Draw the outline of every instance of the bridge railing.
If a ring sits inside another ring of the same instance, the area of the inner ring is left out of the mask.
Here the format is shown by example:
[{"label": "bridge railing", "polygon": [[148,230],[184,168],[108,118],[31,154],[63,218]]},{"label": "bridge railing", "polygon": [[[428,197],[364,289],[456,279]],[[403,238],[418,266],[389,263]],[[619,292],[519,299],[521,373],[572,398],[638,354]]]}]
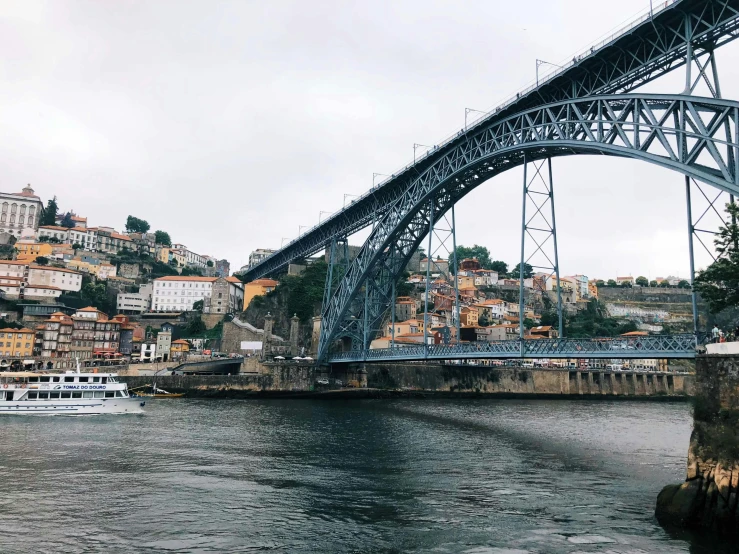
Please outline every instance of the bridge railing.
[{"label": "bridge railing", "polygon": [[358,351],[337,352],[329,355],[329,362],[444,359],[487,358],[600,358],[620,359],[651,358],[693,358],[700,340],[693,334],[629,337],[576,339],[567,338],[512,340],[468,343],[452,345],[405,345],[401,347]]}]

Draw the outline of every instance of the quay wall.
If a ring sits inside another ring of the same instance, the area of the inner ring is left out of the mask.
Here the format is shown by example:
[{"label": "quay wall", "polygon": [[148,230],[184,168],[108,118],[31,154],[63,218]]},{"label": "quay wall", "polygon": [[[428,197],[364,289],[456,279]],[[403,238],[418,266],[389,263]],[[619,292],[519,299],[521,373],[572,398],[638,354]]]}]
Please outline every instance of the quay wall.
[{"label": "quay wall", "polygon": [[[267,362],[260,364],[261,372],[235,375],[165,375],[156,377],[157,386],[171,392],[183,392],[192,397],[221,397],[228,398],[262,396],[356,396],[469,395],[542,397],[675,398],[686,398],[692,394],[693,376],[661,373],[598,372],[519,368],[511,367],[504,368],[446,365],[430,363],[414,364],[350,364],[343,368],[327,368],[304,364]],[[152,383],[152,376],[125,375],[120,377],[133,387]],[[320,386],[315,381],[321,378],[340,379],[344,384],[351,383],[359,388],[342,388],[334,385]]]},{"label": "quay wall", "polygon": [[686,478],[683,483],[666,486],[658,496],[655,514],[659,522],[666,527],[677,527],[720,537],[739,538],[739,355],[713,355],[699,356],[696,362],[696,379],[693,406],[694,425],[688,452]]}]

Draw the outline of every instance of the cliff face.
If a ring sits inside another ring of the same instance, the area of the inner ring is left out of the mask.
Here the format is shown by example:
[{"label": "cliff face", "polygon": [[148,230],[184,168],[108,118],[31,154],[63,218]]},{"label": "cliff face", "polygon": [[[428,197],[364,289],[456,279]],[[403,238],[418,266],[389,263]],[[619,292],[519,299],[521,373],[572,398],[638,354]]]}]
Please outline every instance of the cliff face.
[{"label": "cliff face", "polygon": [[739,535],[739,356],[707,355],[697,359],[694,407],[694,427],[689,448],[686,481],[682,484],[666,486],[657,498],[656,517],[662,525],[680,527],[734,537]]}]

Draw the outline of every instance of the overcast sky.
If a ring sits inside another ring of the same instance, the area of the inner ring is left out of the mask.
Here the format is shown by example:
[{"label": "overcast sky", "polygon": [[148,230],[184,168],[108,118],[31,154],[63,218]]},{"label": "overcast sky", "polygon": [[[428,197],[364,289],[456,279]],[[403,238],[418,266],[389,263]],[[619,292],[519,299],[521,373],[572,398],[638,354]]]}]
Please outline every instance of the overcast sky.
[{"label": "overcast sky", "polygon": [[[565,60],[647,6],[647,0],[619,0],[617,9],[594,13],[593,3],[582,0],[454,1],[414,0],[333,1],[277,0],[247,1],[0,1],[0,191],[16,192],[29,182],[44,201],[57,194],[61,208],[89,217],[89,224],[123,228],[127,214],[136,215],[196,252],[228,258],[236,271],[257,247],[279,247],[283,238],[296,237],[300,225],[315,225],[321,211],[333,212],[342,206],[345,194],[360,194],[372,185],[372,173],[390,173],[413,158],[412,143],[435,144],[464,125],[464,108],[489,109],[534,79],[536,57],[554,62]],[[575,157],[553,160],[562,274],[584,273],[592,277],[688,275],[685,187],[680,175],[639,162],[599,157]],[[485,244],[495,258],[516,264],[520,248],[521,168],[487,181],[457,206],[458,244]],[[739,77],[730,70],[739,62],[739,44],[730,44],[718,52],[724,97],[739,98]],[[649,91],[680,92],[683,75],[672,75],[650,86]],[[698,265],[705,265],[708,257],[697,251]]]}]

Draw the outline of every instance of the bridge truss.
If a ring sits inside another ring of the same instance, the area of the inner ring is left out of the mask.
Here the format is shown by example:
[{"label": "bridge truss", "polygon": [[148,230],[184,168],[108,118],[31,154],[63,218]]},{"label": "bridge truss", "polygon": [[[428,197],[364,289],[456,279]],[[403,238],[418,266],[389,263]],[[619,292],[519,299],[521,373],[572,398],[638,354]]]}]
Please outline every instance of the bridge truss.
[{"label": "bridge truss", "polygon": [[[484,344],[421,345],[370,351],[369,344],[395,302],[395,286],[408,261],[426,236],[434,234],[434,227],[460,199],[488,179],[510,169],[530,164],[551,169],[551,159],[571,155],[607,155],[637,159],[676,171],[684,176],[688,198],[691,268],[693,278],[693,238],[696,228],[690,209],[690,187],[699,182],[734,196],[739,190],[739,102],[721,99],[714,51],[739,33],[739,0],[681,0],[666,3],[659,12],[631,26],[626,32],[574,59],[572,63],[436,147],[350,205],[247,272],[247,280],[278,271],[290,261],[313,253],[373,223],[372,233],[324,302],[318,359],[332,362],[395,359],[440,359],[485,357],[593,357],[598,358],[690,357],[695,354],[696,335],[645,338],[621,348],[619,342],[569,339],[518,340]],[[685,67],[686,87],[678,94],[646,94],[628,92],[678,67]],[[559,278],[554,220],[553,185],[550,170],[548,192],[551,202],[551,222],[547,230],[554,240],[554,254],[550,269]],[[695,96],[697,84],[705,83],[712,97]],[[524,176],[524,208],[529,184]],[[523,317],[523,279],[521,279],[521,321]],[[522,236],[528,231],[524,212]],[[525,258],[522,238],[522,271]]]}]

